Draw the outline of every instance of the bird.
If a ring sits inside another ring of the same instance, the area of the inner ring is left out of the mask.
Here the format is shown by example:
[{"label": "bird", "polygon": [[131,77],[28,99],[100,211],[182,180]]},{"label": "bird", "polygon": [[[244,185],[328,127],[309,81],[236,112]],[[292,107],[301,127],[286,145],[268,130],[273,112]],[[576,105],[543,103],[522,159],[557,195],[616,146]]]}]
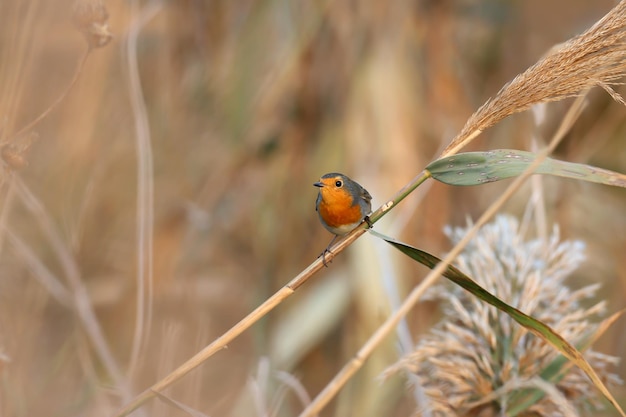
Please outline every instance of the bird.
[{"label": "bird", "polygon": [[371,203],[372,197],[367,190],[344,174],[332,172],[324,175],[313,185],[319,189],[315,207],[322,225],[330,232],[335,235],[325,250],[321,254],[324,266],[328,266],[324,257],[337,237],[345,235],[358,226],[362,221],[366,221],[369,227],[373,227],[368,216],[371,212]]}]

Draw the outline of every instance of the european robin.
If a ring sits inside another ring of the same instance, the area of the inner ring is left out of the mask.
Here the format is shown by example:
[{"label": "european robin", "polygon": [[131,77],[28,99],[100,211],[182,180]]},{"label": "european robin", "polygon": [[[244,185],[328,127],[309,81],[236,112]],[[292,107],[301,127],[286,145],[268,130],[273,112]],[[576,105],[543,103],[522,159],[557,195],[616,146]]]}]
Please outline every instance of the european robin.
[{"label": "european robin", "polygon": [[320,187],[316,202],[316,210],[323,226],[329,231],[335,235],[322,254],[325,267],[325,255],[337,237],[345,235],[356,227],[364,220],[372,227],[367,215],[371,213],[371,196],[368,191],[359,184],[343,174],[337,173],[329,173],[322,176],[319,182],[314,183],[313,186]]}]

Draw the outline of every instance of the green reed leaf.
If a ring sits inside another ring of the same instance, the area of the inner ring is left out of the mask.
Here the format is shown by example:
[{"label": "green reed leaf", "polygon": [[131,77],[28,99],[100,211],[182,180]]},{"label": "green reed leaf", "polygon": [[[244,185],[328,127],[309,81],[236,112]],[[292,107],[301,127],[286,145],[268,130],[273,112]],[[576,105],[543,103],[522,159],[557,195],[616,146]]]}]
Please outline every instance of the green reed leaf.
[{"label": "green reed leaf", "polygon": [[[425,169],[431,174],[433,178],[446,184],[463,186],[478,185],[518,176],[535,161],[536,154],[524,151],[503,149],[483,152],[473,152],[463,153],[443,158],[433,162]],[[619,173],[583,164],[569,162],[546,158],[536,169],[534,173],[557,176],[614,186],[626,188],[626,175]]]},{"label": "green reed leaf", "polygon": [[[626,416],[618,403],[580,352],[566,340],[544,323],[509,305],[490,293],[454,266],[448,265],[442,274],[446,278],[465,289],[479,298],[507,314],[525,328],[554,347],[587,374],[594,384],[622,415]],[[370,229],[370,233],[384,240],[406,255],[431,269],[435,267],[441,260],[435,256],[389,237]]]},{"label": "green reed leaf", "polygon": [[[559,354],[540,374],[542,379],[555,383],[561,380],[569,369],[572,362],[567,362],[567,358]],[[514,417],[523,412],[538,401],[544,396],[544,392],[538,389],[529,389],[522,392],[520,396],[521,400],[516,401],[507,411],[508,415]],[[596,330],[585,338],[578,347],[579,351],[583,352],[589,348],[599,337],[605,333],[607,329],[626,313],[626,309],[622,309],[611,316],[605,319],[601,322]]]}]

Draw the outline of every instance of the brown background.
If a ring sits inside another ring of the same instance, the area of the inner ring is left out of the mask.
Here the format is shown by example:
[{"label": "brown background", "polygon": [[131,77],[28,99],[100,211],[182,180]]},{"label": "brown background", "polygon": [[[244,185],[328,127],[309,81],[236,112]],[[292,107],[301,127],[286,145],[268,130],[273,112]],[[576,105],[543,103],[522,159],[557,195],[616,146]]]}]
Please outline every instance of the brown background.
[{"label": "brown background", "polygon": [[[369,189],[377,208],[432,160],[476,108],[553,46],[586,29],[610,9],[614,1],[316,1],[188,1],[165,2],[141,31],[136,52],[151,137],[154,190],[154,284],[152,325],[131,378],[134,392],[142,391],[217,337],[313,261],[332,237],[317,221],[314,183],[323,173],[340,170]],[[38,135],[24,156],[29,163],[16,174],[38,200],[62,239],[52,244],[13,187],[9,169],[4,169],[0,198],[2,221],[63,284],[68,280],[53,246],[61,245],[72,255],[116,362],[126,372],[132,347],[136,306],[137,247],[136,224],[138,162],[134,114],[131,105],[126,41],[133,18],[130,1],[107,1],[113,41],[90,55],[76,84],[59,107],[33,129]],[[173,398],[212,416],[261,416],[252,404],[256,394],[281,416],[295,415],[302,408],[291,390],[280,394],[284,386],[274,372],[283,371],[298,379],[310,396],[315,396],[389,314],[390,303],[382,285],[390,278],[404,295],[427,273],[365,235],[290,299],[166,393]],[[36,278],[32,266],[0,230],[0,350],[6,357],[0,363],[0,409],[3,415],[110,415],[120,403],[117,389],[102,366],[74,309],[60,304]],[[65,90],[86,45],[70,22],[69,2],[24,0],[0,4],[0,139],[5,140],[48,107]],[[626,194],[624,190],[561,179],[544,178],[547,219],[560,225],[563,237],[585,240],[589,260],[570,281],[574,287],[598,281],[611,313],[626,306]],[[461,225],[481,214],[507,184],[461,189],[435,183],[421,188],[375,227],[440,256],[451,246],[441,231],[446,224]],[[626,172],[624,136],[626,110],[601,91],[593,91],[586,111],[555,154],[559,158]],[[391,337],[331,404],[323,415],[408,416],[416,406],[401,377],[382,383],[376,376],[398,358],[397,344]],[[472,143],[472,149],[531,148],[532,118],[525,112],[501,122]],[[622,318],[598,342],[595,349],[618,356],[626,352],[626,321]],[[415,341],[439,316],[435,304],[423,303],[407,317]],[[563,116],[566,102],[548,106],[548,121],[541,130],[545,141]],[[523,214],[531,188],[525,187],[505,208],[514,215]],[[146,409],[151,416],[184,415],[155,399]],[[613,390],[619,402],[625,404],[626,390]],[[262,358],[269,358],[269,374],[264,377]],[[615,371],[626,376],[624,362]]]}]

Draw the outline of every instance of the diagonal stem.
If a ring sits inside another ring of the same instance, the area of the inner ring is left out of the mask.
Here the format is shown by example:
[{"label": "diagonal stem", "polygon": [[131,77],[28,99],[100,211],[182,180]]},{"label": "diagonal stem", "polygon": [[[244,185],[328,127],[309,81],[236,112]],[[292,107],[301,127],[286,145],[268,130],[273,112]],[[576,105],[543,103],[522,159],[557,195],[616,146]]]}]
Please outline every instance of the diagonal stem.
[{"label": "diagonal stem", "polygon": [[[164,378],[140,394],[116,413],[115,417],[126,416],[139,407],[158,393],[172,384],[203,363],[214,354],[224,348],[233,340],[272,310],[284,300],[290,296],[302,285],[310,279],[313,275],[324,267],[322,258],[319,257],[298,275],[287,284],[226,332]],[[370,222],[373,224],[379,220],[390,210],[406,197],[430,176],[427,171],[423,171],[393,197],[375,211],[369,216]],[[326,262],[330,261],[358,238],[365,233],[369,226],[364,222],[354,230],[334,244],[326,254]]]},{"label": "diagonal stem", "polygon": [[569,130],[581,111],[585,93],[574,102],[548,147],[538,154],[537,158],[520,176],[516,178],[506,190],[483,214],[468,232],[441,261],[407,297],[402,305],[383,323],[354,356],[326,386],[307,408],[301,412],[300,417],[315,416],[323,409],[345,384],[361,367],[374,350],[395,328],[400,321],[417,303],[428,287],[432,286],[442,273],[461,252],[474,236],[477,230],[490,220],[502,206],[513,194],[533,173],[535,169],[554,149]]}]

